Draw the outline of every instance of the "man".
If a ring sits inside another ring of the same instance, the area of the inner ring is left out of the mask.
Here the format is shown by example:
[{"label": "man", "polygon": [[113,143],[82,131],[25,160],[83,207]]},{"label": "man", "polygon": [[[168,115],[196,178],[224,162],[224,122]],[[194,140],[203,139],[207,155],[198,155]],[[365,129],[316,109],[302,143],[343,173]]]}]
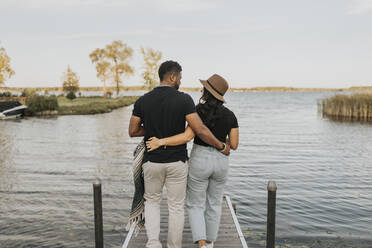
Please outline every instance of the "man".
[{"label": "man", "polygon": [[[145,136],[145,141],[152,137],[162,138],[172,136],[184,132],[186,121],[198,137],[204,141],[220,150],[230,150],[224,149],[226,145],[217,139],[203,123],[197,113],[192,98],[187,94],[177,91],[181,83],[182,73],[182,68],[177,62],[171,61],[165,61],[159,68],[160,85],[138,99],[135,103],[129,127],[129,133],[130,137]],[[145,225],[148,238],[146,248],[161,248],[162,246],[159,240],[160,228],[160,202],[162,198],[162,193],[164,185],[167,189],[167,194],[169,214],[168,233],[168,240],[167,244],[168,248],[182,248],[182,235],[184,224],[184,206],[188,168],[187,163],[187,153],[186,144],[183,145],[162,147],[151,152],[145,152],[144,157],[143,164],[145,191],[144,195],[145,201]]]}]

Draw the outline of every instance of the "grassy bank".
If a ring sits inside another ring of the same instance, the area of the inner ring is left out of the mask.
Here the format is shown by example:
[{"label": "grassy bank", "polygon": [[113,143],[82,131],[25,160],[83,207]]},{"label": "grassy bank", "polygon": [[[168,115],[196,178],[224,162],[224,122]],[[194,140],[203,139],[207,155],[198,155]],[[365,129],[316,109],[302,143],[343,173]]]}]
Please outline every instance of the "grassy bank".
[{"label": "grassy bank", "polygon": [[321,111],[323,116],[338,120],[368,121],[372,121],[372,94],[355,94],[353,95],[336,95],[330,98],[322,100],[321,105]]},{"label": "grassy bank", "polygon": [[65,97],[60,96],[58,99],[58,115],[78,115],[95,114],[111,112],[112,110],[133,104],[138,97],[132,96],[128,96],[116,98],[109,99],[105,99],[101,97],[79,97],[73,100],[70,100]]},{"label": "grassy bank", "polygon": [[115,109],[130,105],[134,103],[138,97],[134,96],[126,96],[117,98],[107,99],[102,98],[97,96],[93,97],[79,97],[73,100],[70,100],[63,96],[55,97],[57,96],[43,96],[36,95],[28,97],[14,97],[0,98],[0,101],[19,101],[24,104],[28,107],[25,112],[25,116],[36,116],[59,115],[83,115],[105,113],[110,112]]}]

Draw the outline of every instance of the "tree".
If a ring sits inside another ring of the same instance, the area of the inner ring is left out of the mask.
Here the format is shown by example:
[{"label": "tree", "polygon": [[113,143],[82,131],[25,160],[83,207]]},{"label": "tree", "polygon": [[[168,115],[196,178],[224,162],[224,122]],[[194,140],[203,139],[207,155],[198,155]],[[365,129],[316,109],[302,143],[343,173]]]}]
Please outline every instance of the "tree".
[{"label": "tree", "polygon": [[134,71],[133,67],[129,65],[129,61],[133,55],[133,49],[126,44],[119,40],[111,42],[113,43],[105,46],[107,47],[100,49],[98,48],[91,53],[90,56],[93,64],[96,64],[97,75],[100,79],[104,81],[104,88],[106,88],[106,80],[110,77],[112,77],[116,85],[117,91],[118,96],[120,89],[119,87],[122,82],[121,76],[126,75],[133,75]]},{"label": "tree", "polygon": [[93,64],[96,64],[97,77],[104,82],[104,94],[106,94],[106,82],[107,80],[110,76],[110,66],[111,66],[110,62],[107,61],[105,49],[101,49],[97,48],[89,55]]},{"label": "tree", "polygon": [[10,65],[10,59],[5,50],[3,47],[0,47],[0,85],[4,84],[6,80],[12,77],[15,73],[11,68]]},{"label": "tree", "polygon": [[144,82],[146,86],[147,86],[151,89],[155,87],[159,82],[157,79],[158,79],[158,74],[157,74],[159,67],[159,61],[160,61],[162,57],[162,53],[159,51],[153,50],[152,48],[148,48],[144,49],[142,46],[141,51],[142,55],[143,54],[145,64],[144,65],[144,70],[142,74],[143,79],[144,77]]},{"label": "tree", "polygon": [[70,92],[74,93],[78,91],[79,89],[79,78],[77,74],[71,70],[70,66],[68,66],[66,73],[65,71],[62,78],[63,84],[63,91],[66,92],[70,93]]},{"label": "tree", "polygon": [[129,65],[129,61],[133,55],[133,49],[128,46],[121,41],[113,41],[112,44],[107,45],[105,48],[105,53],[107,60],[111,62],[111,65],[110,69],[117,89],[117,95],[119,95],[119,91],[120,91],[119,87],[122,82],[121,76],[124,74],[125,75],[131,75],[134,73],[134,69]]}]

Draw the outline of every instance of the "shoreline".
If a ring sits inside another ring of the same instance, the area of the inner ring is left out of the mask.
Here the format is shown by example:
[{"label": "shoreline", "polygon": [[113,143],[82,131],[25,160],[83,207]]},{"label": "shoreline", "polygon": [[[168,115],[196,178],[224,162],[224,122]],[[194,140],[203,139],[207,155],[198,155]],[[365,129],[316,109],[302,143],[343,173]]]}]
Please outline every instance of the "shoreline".
[{"label": "shoreline", "polygon": [[[359,87],[339,88],[306,88],[284,87],[263,87],[241,88],[230,88],[229,91],[232,92],[372,92],[372,86],[357,86]],[[0,87],[0,92],[4,91],[17,92],[21,92],[26,89],[32,89],[38,91],[56,91],[61,93],[63,92],[61,87]],[[120,91],[128,92],[145,91],[150,90],[144,86],[121,86]],[[99,91],[103,93],[103,87],[80,87],[81,91],[89,92],[94,91]],[[203,88],[199,87],[181,87],[180,89],[181,91],[192,92],[199,91]],[[108,91],[116,92],[116,87],[107,87]]]}]

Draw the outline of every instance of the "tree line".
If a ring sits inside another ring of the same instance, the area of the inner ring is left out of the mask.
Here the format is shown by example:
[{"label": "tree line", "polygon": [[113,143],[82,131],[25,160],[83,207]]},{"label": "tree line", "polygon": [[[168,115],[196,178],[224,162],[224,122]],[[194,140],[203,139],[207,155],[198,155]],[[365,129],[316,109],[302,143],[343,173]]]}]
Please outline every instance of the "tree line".
[{"label": "tree line", "polygon": [[[94,65],[97,72],[96,77],[103,82],[104,94],[107,92],[106,87],[109,83],[116,85],[116,93],[119,94],[120,86],[123,82],[123,78],[131,76],[134,74],[134,68],[130,63],[134,53],[134,50],[128,45],[119,40],[116,40],[102,48],[97,48],[89,54],[92,64]],[[141,75],[144,81],[144,85],[151,89],[155,87],[159,82],[157,73],[162,55],[162,53],[151,48],[145,48],[141,47],[140,52],[143,56],[144,62]],[[70,93],[76,93],[79,89],[79,78],[76,72],[75,72],[68,66],[62,77],[62,83],[63,91]],[[15,73],[10,64],[10,58],[3,47],[0,47],[0,86],[4,84],[6,80],[10,79]]]}]

